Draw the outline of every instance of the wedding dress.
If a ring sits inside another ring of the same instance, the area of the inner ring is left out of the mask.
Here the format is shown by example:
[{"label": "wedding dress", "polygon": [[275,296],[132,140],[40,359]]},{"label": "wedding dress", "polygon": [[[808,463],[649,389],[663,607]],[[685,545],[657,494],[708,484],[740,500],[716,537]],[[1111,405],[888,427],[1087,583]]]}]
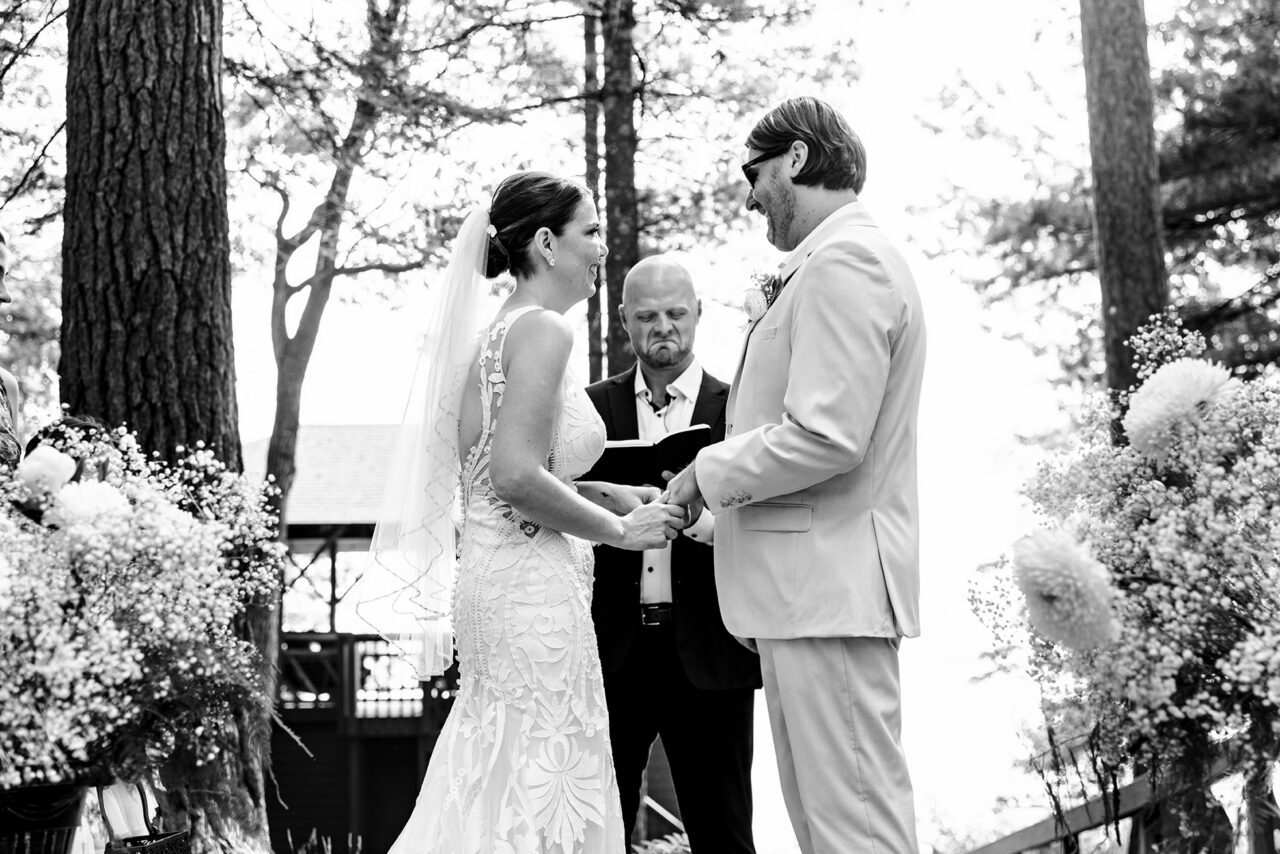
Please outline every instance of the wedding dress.
[{"label": "wedding dress", "polygon": [[[609,740],[605,696],[591,612],[593,556],[589,543],[528,521],[495,495],[490,481],[490,454],[505,387],[501,352],[510,326],[529,309],[525,307],[498,319],[487,331],[479,354],[483,432],[462,467],[463,524],[453,616],[461,677],[460,690],[433,751],[417,804],[390,854],[624,854],[624,829]],[[547,469],[566,484],[588,471],[604,449],[605,426],[571,372],[565,371],[562,409],[554,432]]]}]

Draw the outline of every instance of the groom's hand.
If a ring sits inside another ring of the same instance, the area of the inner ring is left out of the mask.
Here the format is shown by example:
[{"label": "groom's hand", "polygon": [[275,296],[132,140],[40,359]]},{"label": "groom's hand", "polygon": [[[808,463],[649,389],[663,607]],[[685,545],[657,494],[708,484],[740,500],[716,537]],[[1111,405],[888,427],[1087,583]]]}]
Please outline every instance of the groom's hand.
[{"label": "groom's hand", "polygon": [[663,500],[667,503],[678,504],[687,507],[686,526],[693,524],[700,515],[705,506],[696,479],[696,460],[679,473],[674,475],[669,471],[662,472],[663,477],[668,481],[667,490],[664,494]]}]

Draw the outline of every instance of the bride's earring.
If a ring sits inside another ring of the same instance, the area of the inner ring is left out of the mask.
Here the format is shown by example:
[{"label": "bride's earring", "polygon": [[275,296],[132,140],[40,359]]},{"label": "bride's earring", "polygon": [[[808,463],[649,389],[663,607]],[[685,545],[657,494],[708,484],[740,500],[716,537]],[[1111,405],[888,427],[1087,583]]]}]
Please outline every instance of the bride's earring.
[{"label": "bride's earring", "polygon": [[554,268],[555,266],[555,261],[554,256],[549,254],[545,256],[549,267]]}]

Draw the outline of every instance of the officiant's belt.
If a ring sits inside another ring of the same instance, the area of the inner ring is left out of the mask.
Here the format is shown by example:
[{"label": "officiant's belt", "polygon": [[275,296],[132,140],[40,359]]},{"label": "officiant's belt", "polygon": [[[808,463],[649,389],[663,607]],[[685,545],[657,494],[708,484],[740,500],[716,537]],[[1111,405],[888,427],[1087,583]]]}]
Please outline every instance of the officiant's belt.
[{"label": "officiant's belt", "polygon": [[657,603],[655,604],[641,604],[640,608],[641,614],[641,625],[646,626],[661,626],[670,624],[672,621],[673,607],[671,603]]}]

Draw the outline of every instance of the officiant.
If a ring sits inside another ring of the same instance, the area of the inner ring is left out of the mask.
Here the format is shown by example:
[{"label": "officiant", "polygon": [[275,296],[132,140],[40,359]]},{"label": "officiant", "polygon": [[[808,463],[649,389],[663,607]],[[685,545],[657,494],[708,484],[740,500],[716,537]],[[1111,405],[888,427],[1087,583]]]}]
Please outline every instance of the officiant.
[{"label": "officiant", "polygon": [[[761,687],[758,657],[728,634],[720,617],[713,569],[711,513],[703,513],[667,549],[637,552],[597,546],[592,611],[603,665],[613,754],[629,840],[640,808],[641,781],[653,743],[661,735],[692,852],[753,852],[750,775],[752,756],[754,690]],[[711,443],[723,439],[728,385],[702,369],[692,351],[701,308],[689,270],[674,257],[659,254],[642,260],[626,276],[619,314],[638,360],[630,369],[589,386],[587,392],[605,422],[608,440],[635,439],[655,441],[669,433],[697,424],[711,425]]]}]

